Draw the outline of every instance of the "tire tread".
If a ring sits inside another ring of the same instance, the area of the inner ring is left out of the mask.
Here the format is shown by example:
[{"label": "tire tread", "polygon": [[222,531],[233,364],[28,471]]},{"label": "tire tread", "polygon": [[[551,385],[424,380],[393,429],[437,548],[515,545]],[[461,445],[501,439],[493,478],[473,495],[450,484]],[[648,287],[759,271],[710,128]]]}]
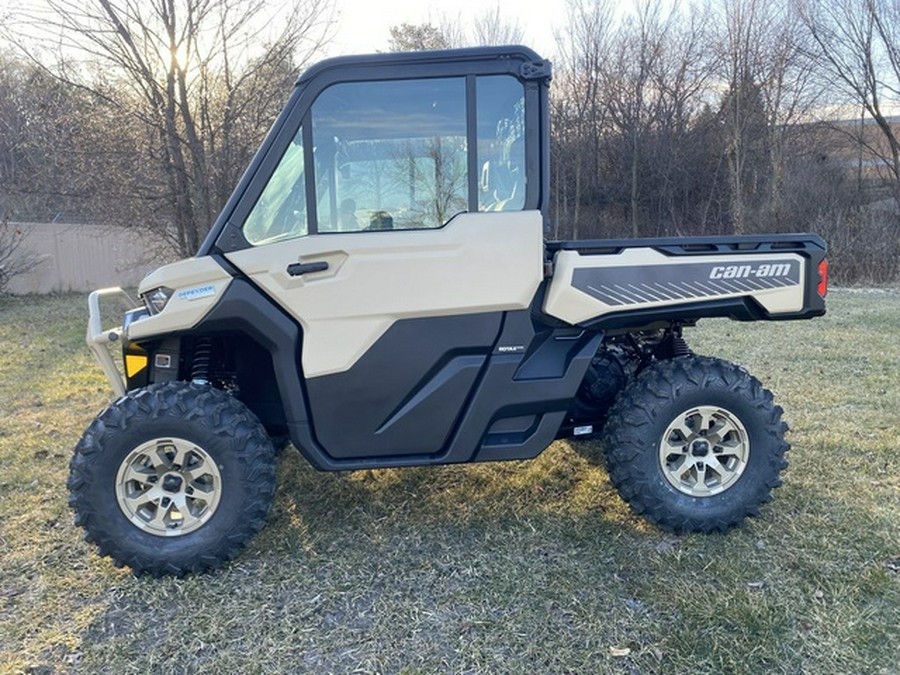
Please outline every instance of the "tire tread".
[{"label": "tire tread", "polygon": [[[85,530],[85,541],[96,546],[101,556],[109,556],[117,567],[129,566],[136,575],[149,574],[157,577],[166,575],[179,576],[215,569],[238,554],[252,537],[264,527],[274,497],[276,478],[274,451],[263,426],[251,411],[227,393],[209,386],[182,382],[166,382],[152,385],[119,398],[104,410],[89,426],[76,446],[71,460],[67,487],[69,491],[68,503],[75,513],[74,523]],[[136,554],[98,523],[93,468],[103,460],[104,443],[139,419],[159,420],[165,417],[185,419],[203,426],[207,432],[230,440],[229,449],[240,464],[246,490],[246,502],[241,523],[229,535],[218,539],[215,550],[200,550],[179,564],[161,559],[150,559]]]},{"label": "tire tread", "polygon": [[[788,466],[785,454],[791,447],[783,438],[788,426],[781,420],[782,408],[773,403],[773,396],[759,381],[740,366],[720,359],[698,356],[685,356],[656,363],[640,372],[624,389],[612,407],[604,435],[604,444],[610,478],[621,496],[634,512],[666,530],[677,532],[721,532],[742,525],[746,518],[758,515],[760,505],[772,500],[771,490],[781,485],[780,473]],[[657,449],[659,438],[648,438],[648,433],[664,409],[686,389],[722,389],[742,398],[765,423],[762,431],[766,439],[766,448],[752,448],[751,452],[763,453],[763,479],[757,481],[749,497],[734,503],[725,515],[706,517],[675,508],[651,483],[657,480],[658,464]]]}]

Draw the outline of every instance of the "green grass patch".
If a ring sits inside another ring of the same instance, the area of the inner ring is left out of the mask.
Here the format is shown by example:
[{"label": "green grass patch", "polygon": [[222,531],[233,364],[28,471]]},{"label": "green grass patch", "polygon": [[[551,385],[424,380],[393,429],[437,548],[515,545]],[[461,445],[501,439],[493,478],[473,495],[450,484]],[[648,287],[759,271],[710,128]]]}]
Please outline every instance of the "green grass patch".
[{"label": "green grass patch", "polygon": [[0,300],[0,671],[75,672],[388,672],[897,673],[900,632],[900,291],[833,291],[827,318],[809,322],[758,324],[709,321],[686,333],[695,351],[741,362],[773,390],[791,425],[791,465],[773,503],[746,527],[722,536],[669,536],[631,514],[610,485],[596,443],[556,443],[533,462],[330,474],[317,473],[290,449],[280,463],[277,499],[268,526],[237,560],[216,573],[182,579],[139,579],[99,558],[73,525],[65,488],[69,455],[83,429],[110,398],[108,386],[84,344],[86,301],[82,295]]}]

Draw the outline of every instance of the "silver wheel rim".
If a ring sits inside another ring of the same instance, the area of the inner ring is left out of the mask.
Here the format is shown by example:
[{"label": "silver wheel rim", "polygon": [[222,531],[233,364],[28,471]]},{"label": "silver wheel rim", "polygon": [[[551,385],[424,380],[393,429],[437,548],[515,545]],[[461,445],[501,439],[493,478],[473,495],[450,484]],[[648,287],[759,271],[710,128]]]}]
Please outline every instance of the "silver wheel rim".
[{"label": "silver wheel rim", "polygon": [[666,428],[659,447],[659,459],[662,471],[669,483],[682,493],[696,497],[706,497],[721,493],[733,485],[745,470],[750,453],[749,438],[745,428],[739,419],[729,411],[715,406],[700,406],[681,413]]},{"label": "silver wheel rim", "polygon": [[218,467],[208,453],[194,443],[178,438],[162,438],[149,441],[135,448],[121,464],[116,477],[116,497],[121,510],[133,525],[153,535],[167,537],[184,535],[201,527],[213,516],[219,504],[222,486],[221,476]]}]

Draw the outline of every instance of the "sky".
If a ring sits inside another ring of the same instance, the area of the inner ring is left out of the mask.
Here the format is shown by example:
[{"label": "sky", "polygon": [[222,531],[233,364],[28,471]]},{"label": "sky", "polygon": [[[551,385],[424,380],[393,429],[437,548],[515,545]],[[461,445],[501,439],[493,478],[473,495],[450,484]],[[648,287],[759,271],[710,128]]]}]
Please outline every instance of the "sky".
[{"label": "sky", "polygon": [[522,27],[525,36],[525,44],[547,58],[552,57],[554,50],[554,30],[558,30],[564,23],[566,3],[562,0],[545,1],[539,3],[534,0],[445,0],[441,2],[434,0],[420,0],[416,2],[397,0],[336,0],[337,16],[335,37],[327,50],[330,55],[335,55],[384,51],[388,43],[390,27],[404,23],[418,24],[430,21],[436,24],[445,16],[453,20],[458,16],[465,18],[493,11],[498,5],[502,15]]},{"label": "sky", "polygon": [[[524,36],[521,42],[546,58],[553,59],[555,52],[555,34],[565,25],[567,0],[555,0],[539,3],[534,0],[363,0],[326,0],[333,8],[332,37],[321,50],[312,55],[312,62],[331,56],[371,53],[387,50],[389,46],[390,28],[404,23],[417,24],[429,22],[437,26],[450,21],[468,26],[472,18],[492,14],[499,8],[502,17],[511,24],[519,26]],[[0,0],[0,24],[9,15],[22,7],[22,0]],[[43,8],[44,0],[25,0],[28,9]],[[4,46],[5,36],[0,25],[0,49]],[[290,4],[291,0],[274,0],[273,7],[277,7],[279,2]]]},{"label": "sky", "polygon": [[[332,39],[312,57],[314,61],[330,56],[370,53],[387,50],[389,45],[389,28],[403,23],[418,24],[429,22],[437,26],[447,22],[470,24],[472,18],[494,13],[499,7],[502,18],[521,28],[524,35],[522,42],[545,58],[553,59],[556,49],[554,35],[565,25],[567,0],[552,0],[539,3],[534,0],[370,0],[325,0],[333,7]],[[21,0],[0,0],[0,23],[10,13],[21,8]],[[26,0],[26,7],[42,7],[42,0]],[[0,29],[0,48],[4,38]],[[277,6],[279,1],[275,0],[272,6]],[[279,0],[287,4],[292,0]]]}]

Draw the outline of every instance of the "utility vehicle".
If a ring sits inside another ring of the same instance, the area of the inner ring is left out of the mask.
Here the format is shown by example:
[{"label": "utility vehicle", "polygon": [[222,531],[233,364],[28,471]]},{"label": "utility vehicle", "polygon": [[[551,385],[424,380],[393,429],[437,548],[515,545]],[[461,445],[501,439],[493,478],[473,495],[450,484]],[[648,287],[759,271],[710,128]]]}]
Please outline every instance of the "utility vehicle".
[{"label": "utility vehicle", "polygon": [[[216,567],[233,556],[263,526],[275,492],[275,450],[291,442],[316,469],[333,471],[534,458],[556,439],[601,433],[612,480],[632,510],[673,531],[724,531],[759,511],[786,465],[782,410],[758,381],[737,365],[691,353],[682,331],[706,316],[751,320],[806,319],[824,314],[826,286],[825,244],[811,235],[546,242],[549,192],[549,63],[524,46],[332,58],[307,70],[194,258],[160,268],[143,279],[138,291],[143,305],[125,313],[121,328],[102,329],[100,302],[123,291],[102,289],[90,295],[88,339],[117,397],[87,429],[74,451],[68,484],[77,522],[103,554],[139,573],[178,575]],[[122,353],[121,375],[109,346]]]}]

